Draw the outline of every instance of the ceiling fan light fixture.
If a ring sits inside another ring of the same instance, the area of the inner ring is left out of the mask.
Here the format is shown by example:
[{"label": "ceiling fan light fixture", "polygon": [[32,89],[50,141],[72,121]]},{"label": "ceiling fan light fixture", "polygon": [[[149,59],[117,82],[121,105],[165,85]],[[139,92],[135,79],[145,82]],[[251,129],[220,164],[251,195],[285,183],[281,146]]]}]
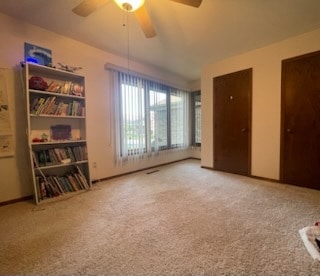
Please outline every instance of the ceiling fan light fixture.
[{"label": "ceiling fan light fixture", "polygon": [[133,12],[140,8],[143,4],[144,4],[145,0],[114,0],[117,5],[122,9],[128,12]]}]

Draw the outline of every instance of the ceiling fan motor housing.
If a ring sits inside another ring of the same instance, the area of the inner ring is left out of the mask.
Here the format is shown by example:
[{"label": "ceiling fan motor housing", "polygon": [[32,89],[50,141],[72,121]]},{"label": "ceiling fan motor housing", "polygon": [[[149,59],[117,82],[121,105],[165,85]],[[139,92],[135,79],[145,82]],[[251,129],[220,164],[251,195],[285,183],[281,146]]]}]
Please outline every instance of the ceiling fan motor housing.
[{"label": "ceiling fan motor housing", "polygon": [[123,9],[125,9],[127,11],[131,11],[133,7],[132,6],[130,3],[126,3],[126,2],[122,4]]},{"label": "ceiling fan motor housing", "polygon": [[132,12],[140,8],[144,4],[145,0],[114,0],[119,7],[128,12]]}]

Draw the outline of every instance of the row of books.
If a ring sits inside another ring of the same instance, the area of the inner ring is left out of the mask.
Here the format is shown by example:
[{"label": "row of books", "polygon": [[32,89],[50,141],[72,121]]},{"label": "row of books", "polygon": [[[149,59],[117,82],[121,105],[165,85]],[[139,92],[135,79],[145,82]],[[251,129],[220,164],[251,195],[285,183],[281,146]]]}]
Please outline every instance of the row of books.
[{"label": "row of books", "polygon": [[67,193],[74,192],[82,190],[89,189],[90,187],[86,178],[82,172],[81,172],[80,168],[76,166],[74,171],[62,176],[52,175],[44,177],[38,174],[36,177],[37,190],[39,199],[43,200],[46,199],[59,196]]},{"label": "row of books", "polygon": [[69,163],[73,163],[79,161],[87,160],[88,158],[87,149],[86,145],[82,145],[78,146],[74,146],[70,147],[71,146],[55,148],[33,151],[33,157],[34,165],[35,167],[39,167],[55,165]]},{"label": "row of books", "polygon": [[83,104],[83,103],[76,100],[70,101],[64,101],[60,99],[57,100],[55,96],[51,97],[39,97],[33,98],[33,99],[30,105],[30,113],[36,115],[47,115],[70,116],[85,116],[85,108]]},{"label": "row of books", "polygon": [[80,84],[71,82],[72,81],[61,82],[55,81],[51,81],[48,85],[46,91],[51,92],[63,94],[68,95],[73,95],[77,96],[84,97],[84,86]]}]

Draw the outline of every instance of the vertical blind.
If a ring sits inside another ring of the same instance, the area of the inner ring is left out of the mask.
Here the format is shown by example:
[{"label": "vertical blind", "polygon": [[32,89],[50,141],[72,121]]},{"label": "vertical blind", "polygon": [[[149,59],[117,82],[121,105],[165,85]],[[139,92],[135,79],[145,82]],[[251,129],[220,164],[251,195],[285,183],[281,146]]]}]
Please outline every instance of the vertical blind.
[{"label": "vertical blind", "polygon": [[117,161],[127,161],[150,157],[175,149],[182,149],[189,146],[189,93],[157,82],[136,76],[126,72],[116,71],[111,70],[111,75],[112,91],[114,98],[114,105],[115,123],[114,127],[115,135]]}]

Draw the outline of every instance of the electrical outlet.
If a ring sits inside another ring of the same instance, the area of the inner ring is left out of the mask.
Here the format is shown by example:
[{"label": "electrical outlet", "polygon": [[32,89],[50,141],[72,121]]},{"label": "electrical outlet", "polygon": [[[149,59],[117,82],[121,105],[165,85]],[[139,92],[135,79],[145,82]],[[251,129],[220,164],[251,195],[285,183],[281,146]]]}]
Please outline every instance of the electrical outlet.
[{"label": "electrical outlet", "polygon": [[97,168],[97,162],[93,162],[93,168]]}]

